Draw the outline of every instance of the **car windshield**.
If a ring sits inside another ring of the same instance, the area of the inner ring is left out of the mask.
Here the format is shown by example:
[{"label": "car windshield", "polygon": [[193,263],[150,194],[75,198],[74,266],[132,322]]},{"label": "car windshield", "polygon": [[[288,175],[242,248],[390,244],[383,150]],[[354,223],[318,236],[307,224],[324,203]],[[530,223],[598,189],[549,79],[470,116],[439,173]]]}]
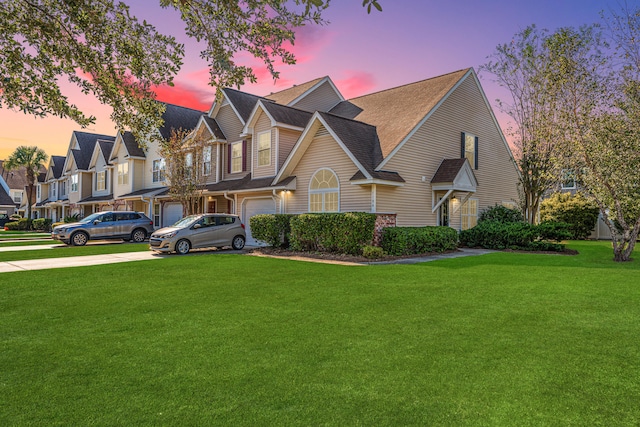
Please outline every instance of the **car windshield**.
[{"label": "car windshield", "polygon": [[202,215],[191,215],[181,219],[172,225],[172,227],[184,227],[189,225],[197,219]]},{"label": "car windshield", "polygon": [[81,223],[89,223],[97,219],[99,219],[103,212],[98,212],[100,213],[95,213],[88,216],[78,221]]}]

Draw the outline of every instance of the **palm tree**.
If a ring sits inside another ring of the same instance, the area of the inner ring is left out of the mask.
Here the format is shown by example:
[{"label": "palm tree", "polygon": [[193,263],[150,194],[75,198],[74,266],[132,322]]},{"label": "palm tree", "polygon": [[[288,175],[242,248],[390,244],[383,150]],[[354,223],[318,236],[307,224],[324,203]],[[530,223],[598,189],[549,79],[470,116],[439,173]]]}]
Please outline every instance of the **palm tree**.
[{"label": "palm tree", "polygon": [[27,179],[27,206],[26,217],[31,218],[31,206],[33,202],[33,196],[37,178],[48,157],[45,151],[35,146],[19,146],[10,156],[8,160],[4,164],[5,169],[12,170],[24,167]]}]

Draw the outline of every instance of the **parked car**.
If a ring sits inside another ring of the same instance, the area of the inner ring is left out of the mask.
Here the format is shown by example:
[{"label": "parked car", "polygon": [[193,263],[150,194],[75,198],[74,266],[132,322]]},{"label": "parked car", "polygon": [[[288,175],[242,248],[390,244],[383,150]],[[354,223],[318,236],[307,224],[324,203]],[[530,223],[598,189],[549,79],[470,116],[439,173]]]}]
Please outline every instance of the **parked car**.
[{"label": "parked car", "polygon": [[143,213],[139,212],[125,211],[108,211],[91,214],[77,222],[60,225],[55,227],[52,232],[52,238],[61,241],[66,244],[71,244],[77,246],[83,246],[90,240],[115,239],[121,239],[136,242],[143,242],[153,231],[153,221]]},{"label": "parked car", "polygon": [[0,213],[0,227],[3,228],[6,223],[9,222],[10,222],[9,216],[5,213]]},{"label": "parked car", "polygon": [[150,249],[155,251],[169,253],[174,251],[180,254],[187,254],[191,249],[200,248],[231,246],[234,250],[239,250],[245,247],[246,235],[244,226],[238,216],[227,214],[198,214],[188,216],[180,220],[171,226],[156,230],[149,239]]}]

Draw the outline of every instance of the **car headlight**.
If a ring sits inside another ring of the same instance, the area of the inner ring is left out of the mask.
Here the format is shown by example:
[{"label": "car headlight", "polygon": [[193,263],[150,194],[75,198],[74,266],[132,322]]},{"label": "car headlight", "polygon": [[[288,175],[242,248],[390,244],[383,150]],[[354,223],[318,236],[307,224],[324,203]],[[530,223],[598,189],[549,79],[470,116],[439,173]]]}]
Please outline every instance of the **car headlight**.
[{"label": "car headlight", "polygon": [[173,231],[171,232],[162,234],[158,234],[151,237],[153,237],[163,239],[167,238],[171,238],[175,236],[177,233],[177,231]]},{"label": "car headlight", "polygon": [[57,227],[54,229],[54,233],[55,232],[61,233],[66,232],[66,228],[62,227]]}]

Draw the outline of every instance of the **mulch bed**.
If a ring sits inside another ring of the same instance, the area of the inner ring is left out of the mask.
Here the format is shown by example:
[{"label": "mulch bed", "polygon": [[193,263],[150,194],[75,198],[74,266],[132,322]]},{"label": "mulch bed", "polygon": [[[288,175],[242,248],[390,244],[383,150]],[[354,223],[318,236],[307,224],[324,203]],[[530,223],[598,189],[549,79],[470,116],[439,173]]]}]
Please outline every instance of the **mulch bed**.
[{"label": "mulch bed", "polygon": [[[250,250],[249,252],[260,255],[286,257],[298,257],[322,260],[359,263],[382,262],[411,258],[417,258],[443,254],[444,253],[451,253],[458,252],[458,250],[442,252],[436,252],[399,256],[393,256],[387,255],[383,257],[372,259],[360,256],[345,254],[340,254],[321,252],[312,252],[294,251],[282,249],[278,249],[269,247],[261,247]],[[531,251],[505,250],[502,252],[527,253],[563,255],[577,255],[578,251],[570,249],[566,249],[562,252],[544,251]]]}]

